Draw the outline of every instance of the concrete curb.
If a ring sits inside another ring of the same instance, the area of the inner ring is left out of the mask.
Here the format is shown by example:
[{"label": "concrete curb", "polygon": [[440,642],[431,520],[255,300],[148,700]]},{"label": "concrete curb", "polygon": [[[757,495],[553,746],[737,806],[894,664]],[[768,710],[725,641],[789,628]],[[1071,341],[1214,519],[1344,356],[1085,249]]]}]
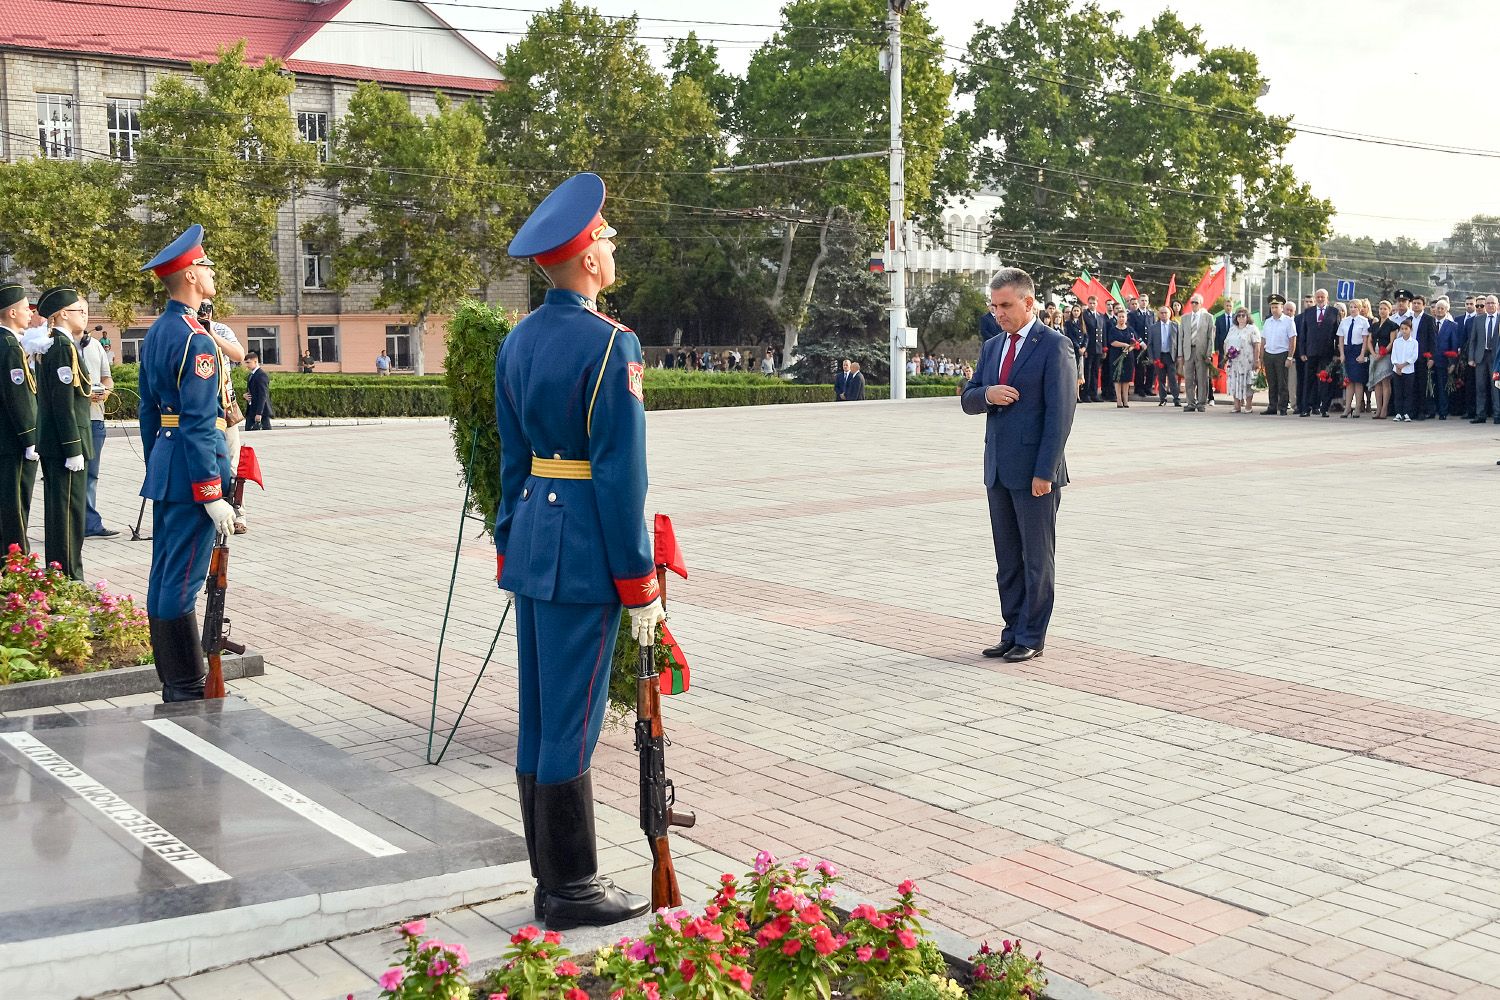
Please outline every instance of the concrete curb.
[{"label": "concrete curb", "polygon": [[[153,664],[140,665],[0,686],[0,714],[47,707],[104,700],[160,691],[161,684]],[[222,662],[225,680],[229,681],[265,675],[264,659],[261,653],[249,651],[242,655],[225,655]]]}]

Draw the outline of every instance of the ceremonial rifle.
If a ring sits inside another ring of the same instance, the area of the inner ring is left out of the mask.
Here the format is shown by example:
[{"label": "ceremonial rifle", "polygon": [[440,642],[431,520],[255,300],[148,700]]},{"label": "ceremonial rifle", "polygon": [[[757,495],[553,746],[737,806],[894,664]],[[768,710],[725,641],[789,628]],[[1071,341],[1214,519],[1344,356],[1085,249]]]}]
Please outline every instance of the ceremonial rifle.
[{"label": "ceremonial rifle", "polygon": [[[697,820],[692,812],[675,810],[675,786],[665,773],[665,747],[669,744],[661,721],[661,685],[656,665],[656,636],[641,646],[638,672],[635,744],[640,760],[640,822],[652,854],[651,909],[681,906],[681,895],[670,851],[668,835],[670,827],[692,828]],[[657,554],[657,575],[664,608],[666,599],[665,572],[669,564],[680,564],[680,553],[675,559],[663,557],[662,515],[658,515]],[[671,536],[670,521],[665,534]],[[675,550],[675,538],[670,543]]]},{"label": "ceremonial rifle", "polygon": [[207,596],[202,634],[202,648],[207,656],[208,668],[204,698],[224,698],[225,690],[221,657],[225,651],[243,655],[245,647],[228,639],[229,620],[225,616],[225,600],[227,588],[229,549],[226,535],[221,532],[216,534],[216,543],[212,553],[206,583]]}]

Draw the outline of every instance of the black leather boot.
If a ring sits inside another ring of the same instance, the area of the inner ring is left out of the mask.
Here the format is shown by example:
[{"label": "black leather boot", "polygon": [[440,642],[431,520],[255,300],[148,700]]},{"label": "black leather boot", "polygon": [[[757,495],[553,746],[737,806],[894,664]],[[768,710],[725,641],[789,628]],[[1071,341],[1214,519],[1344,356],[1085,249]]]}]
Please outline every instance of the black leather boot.
[{"label": "black leather boot", "polygon": [[165,703],[203,699],[206,676],[196,612],[174,619],[149,618],[149,629],[156,670],[163,686],[162,697]]},{"label": "black leather boot", "polygon": [[598,875],[597,855],[591,775],[588,771],[568,782],[535,785],[536,860],[544,896],[545,924],[549,930],[567,930],[582,926],[604,926],[641,915],[649,909],[649,900],[617,888],[611,881]]},{"label": "black leather boot", "polygon": [[[535,816],[536,775],[517,772],[516,778],[525,839],[532,878],[539,879],[539,872],[537,860]],[[539,880],[534,895],[534,919],[541,922],[544,918],[544,893]]]}]

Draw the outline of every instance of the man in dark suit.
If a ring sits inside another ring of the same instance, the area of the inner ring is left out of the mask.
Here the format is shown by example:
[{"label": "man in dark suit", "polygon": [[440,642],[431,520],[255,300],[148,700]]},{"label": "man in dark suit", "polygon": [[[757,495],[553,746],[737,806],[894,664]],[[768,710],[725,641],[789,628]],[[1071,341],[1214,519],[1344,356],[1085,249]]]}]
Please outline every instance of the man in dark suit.
[{"label": "man in dark suit", "polygon": [[1327,289],[1319,289],[1314,293],[1314,304],[1303,312],[1298,340],[1298,409],[1300,417],[1309,417],[1315,409],[1326,419],[1331,399],[1331,383],[1321,380],[1318,376],[1332,361],[1338,346],[1339,312],[1330,304]]},{"label": "man in dark suit", "polygon": [[998,323],[990,310],[987,310],[981,317],[979,323],[979,332],[982,343],[987,341],[1001,332]]},{"label": "man in dark suit", "polygon": [[[1104,316],[1097,311],[1097,296],[1089,296],[1081,318],[1084,330],[1084,400],[1090,402],[1098,402],[1101,397],[1100,380],[1104,351]],[[1106,378],[1105,389],[1113,391]]]},{"label": "man in dark suit", "polygon": [[1071,342],[1037,320],[1034,282],[1029,274],[1017,268],[1003,268],[991,279],[991,297],[1003,334],[984,344],[974,375],[964,386],[960,402],[965,413],[986,415],[984,468],[1004,629],[999,642],[982,653],[1018,663],[1041,655],[1054,603],[1056,519],[1061,489],[1068,481],[1064,452],[1076,405],[1076,367]]},{"label": "man in dark suit", "polygon": [[[1129,309],[1128,326],[1144,344],[1147,339],[1148,328],[1155,322],[1155,315],[1149,306],[1149,299],[1145,294],[1135,298],[1126,299]],[[1134,386],[1135,395],[1142,398],[1147,398],[1154,392],[1156,371],[1154,366],[1137,364]]]},{"label": "man in dark suit", "polygon": [[1470,326],[1467,355],[1469,377],[1474,382],[1475,408],[1472,423],[1484,423],[1487,415],[1492,416],[1496,424],[1500,424],[1500,391],[1493,388],[1492,373],[1497,366],[1496,360],[1500,355],[1500,298],[1492,294],[1485,297],[1482,312],[1477,313]]},{"label": "man in dark suit", "polygon": [[[1216,365],[1222,370],[1224,366],[1224,345],[1231,326],[1231,308],[1228,306],[1215,318],[1214,350],[1216,357]],[[1209,383],[1208,396],[1208,405],[1212,406],[1215,402],[1215,398],[1212,378]]]},{"label": "man in dark suit", "polygon": [[267,372],[261,367],[259,352],[252,351],[246,354],[245,366],[249,370],[244,413],[246,431],[263,430],[272,430],[271,420],[273,416],[269,395],[269,378]]},{"label": "man in dark suit", "polygon": [[1432,359],[1434,392],[1433,407],[1439,420],[1446,421],[1452,409],[1462,410],[1462,398],[1456,395],[1449,397],[1450,365],[1459,363],[1466,340],[1463,324],[1448,314],[1450,302],[1446,297],[1438,297],[1433,304],[1433,317],[1437,325],[1437,336]]},{"label": "man in dark suit", "polygon": [[1151,363],[1157,370],[1159,381],[1158,388],[1159,406],[1165,407],[1169,387],[1172,395],[1174,407],[1182,407],[1177,375],[1176,356],[1178,352],[1180,331],[1179,324],[1172,320],[1170,306],[1164,305],[1157,310],[1157,319],[1150,325],[1146,342]]},{"label": "man in dark suit", "polygon": [[865,397],[865,381],[859,362],[851,362],[849,371],[844,386],[844,399],[848,401],[862,401]]},{"label": "man in dark suit", "polygon": [[1413,339],[1418,340],[1418,356],[1415,366],[1417,402],[1413,414],[1416,420],[1424,420],[1430,412],[1434,412],[1434,401],[1427,393],[1428,372],[1432,365],[1432,357],[1436,351],[1438,322],[1432,314],[1426,312],[1426,301],[1424,296],[1417,294],[1412,297],[1411,302],[1413,325]]},{"label": "man in dark suit", "polygon": [[835,398],[836,401],[845,401],[846,397],[845,392],[850,373],[851,363],[848,359],[844,359],[841,363],[840,371],[836,375],[834,380]]}]

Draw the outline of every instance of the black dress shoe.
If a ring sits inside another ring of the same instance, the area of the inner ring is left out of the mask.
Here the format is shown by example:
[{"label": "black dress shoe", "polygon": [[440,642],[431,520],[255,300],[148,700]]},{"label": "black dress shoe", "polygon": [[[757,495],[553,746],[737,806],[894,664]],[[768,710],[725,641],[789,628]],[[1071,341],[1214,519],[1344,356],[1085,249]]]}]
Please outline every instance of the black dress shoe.
[{"label": "black dress shoe", "polygon": [[117,530],[104,528],[99,531],[85,533],[85,537],[90,538],[110,538],[118,536],[121,533]]},{"label": "black dress shoe", "polygon": [[982,655],[989,658],[1003,658],[1009,651],[1015,647],[1015,642],[1003,640],[1000,643],[982,650]]},{"label": "black dress shoe", "polygon": [[1482,424],[1486,422],[1484,417],[1480,417],[1478,418],[1473,418],[1468,421],[1472,424]]},{"label": "black dress shoe", "polygon": [[1041,657],[1043,650],[1039,648],[1033,648],[1016,644],[1004,655],[1003,659],[1008,662],[1022,662]]}]

